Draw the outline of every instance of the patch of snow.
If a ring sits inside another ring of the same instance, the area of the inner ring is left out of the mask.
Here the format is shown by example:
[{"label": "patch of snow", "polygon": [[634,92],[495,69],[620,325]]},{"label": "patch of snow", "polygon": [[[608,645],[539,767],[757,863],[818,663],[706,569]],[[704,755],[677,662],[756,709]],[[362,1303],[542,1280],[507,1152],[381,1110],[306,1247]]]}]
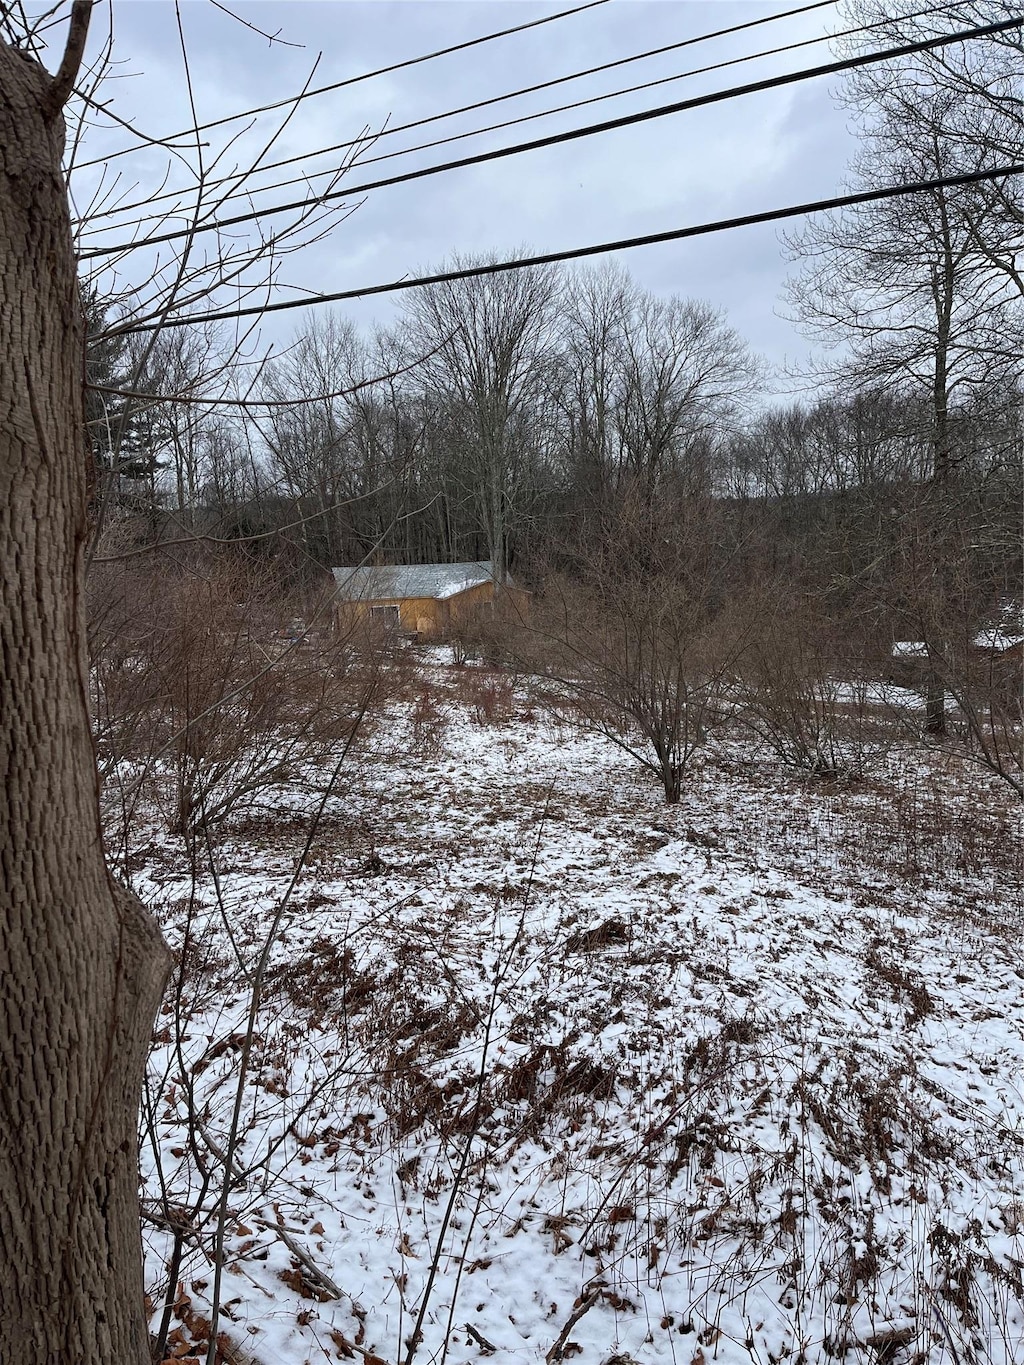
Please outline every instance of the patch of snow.
[{"label": "patch of snow", "polygon": [[[327,806],[307,867],[281,910],[313,799],[300,784],[257,822],[224,824],[208,864],[195,871],[152,816],[133,825],[132,881],[188,964],[183,986],[157,1021],[142,1149],[147,1207],[187,1209],[193,1230],[179,1275],[189,1314],[209,1317],[217,1187],[204,1182],[228,1143],[255,963],[274,929],[242,1100],[219,1321],[230,1342],[264,1365],[372,1356],[399,1365],[420,1329],[417,1362],[541,1362],[564,1335],[565,1359],[694,1365],[983,1361],[1004,1365],[1024,1359],[1024,978],[1019,948],[1024,921],[1020,812],[972,776],[932,772],[908,750],[893,759],[887,786],[834,794],[809,789],[724,741],[675,806],[609,741],[537,719],[526,695],[505,724],[483,725],[453,699],[439,750],[417,753],[409,706],[396,706],[386,730],[410,740],[356,755]],[[172,1236],[147,1224],[147,1283],[160,1317]],[[316,1281],[317,1266],[343,1293],[331,1298]],[[438,688],[458,671],[435,667]]]}]

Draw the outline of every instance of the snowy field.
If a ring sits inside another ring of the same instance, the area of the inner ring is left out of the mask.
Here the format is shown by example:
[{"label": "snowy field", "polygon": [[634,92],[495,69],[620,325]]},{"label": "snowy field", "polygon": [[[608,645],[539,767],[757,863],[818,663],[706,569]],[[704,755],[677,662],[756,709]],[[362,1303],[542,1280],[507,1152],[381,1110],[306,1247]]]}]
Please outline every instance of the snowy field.
[{"label": "snowy field", "polygon": [[435,668],[431,700],[398,704],[342,766],[294,885],[316,799],[284,788],[272,807],[227,822],[189,858],[152,810],[134,817],[124,875],[156,911],[184,966],[157,1023],[142,1141],[148,1292],[166,1358],[206,1360],[214,1298],[219,1300],[217,1361],[278,1365],[353,1359],[397,1365],[475,1361],[759,1365],[955,1365],[1024,1362],[1024,873],[1019,806],[984,775],[895,750],[879,779],[843,790],[803,784],[734,739],[719,739],[675,808],[664,805],[656,782],[604,739],[557,727],[500,680],[466,705],[465,670]]}]

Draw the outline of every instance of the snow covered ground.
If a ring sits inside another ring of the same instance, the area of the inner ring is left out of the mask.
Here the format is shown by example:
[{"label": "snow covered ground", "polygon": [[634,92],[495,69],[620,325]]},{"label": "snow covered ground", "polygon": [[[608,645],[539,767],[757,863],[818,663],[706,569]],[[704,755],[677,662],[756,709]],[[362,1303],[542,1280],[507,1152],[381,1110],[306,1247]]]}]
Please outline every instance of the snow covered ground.
[{"label": "snow covered ground", "polygon": [[[148,1282],[156,1334],[170,1287],[166,1356],[205,1358],[215,1286],[217,1210],[225,1199],[219,1359],[287,1365],[359,1357],[371,1362],[529,1362],[579,1357],[581,1363],[934,1365],[1024,1361],[1024,873],[1019,807],[982,775],[900,752],[877,781],[842,790],[804,785],[727,739],[691,777],[679,807],[665,807],[656,783],[604,739],[557,728],[499,680],[465,706],[465,671],[437,668],[430,701],[400,705],[343,768],[290,894],[314,805],[307,790],[282,791],[274,809],[229,821],[191,863],[152,814],[135,821],[125,875],[156,912],[185,966],[157,1024],[143,1134]],[[266,957],[252,1030],[247,1027],[262,954]]]}]

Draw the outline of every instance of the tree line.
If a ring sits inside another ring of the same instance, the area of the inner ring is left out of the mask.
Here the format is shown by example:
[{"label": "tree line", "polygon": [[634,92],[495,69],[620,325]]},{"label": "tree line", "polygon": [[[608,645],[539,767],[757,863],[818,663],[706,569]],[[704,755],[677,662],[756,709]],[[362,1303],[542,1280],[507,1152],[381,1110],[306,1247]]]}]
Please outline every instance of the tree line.
[{"label": "tree line", "polygon": [[[757,600],[760,615],[805,608],[823,630],[883,659],[896,639],[918,640],[937,662],[1020,605],[1024,448],[1024,287],[1018,265],[1024,222],[1019,180],[1003,176],[815,215],[783,242],[793,267],[785,307],[819,348],[812,370],[792,380],[799,397],[781,403],[766,396],[781,385],[719,310],[702,299],[652,296],[615,264],[601,269],[534,267],[434,284],[406,294],[395,324],[362,334],[342,314],[317,313],[280,353],[239,364],[231,342],[207,326],[103,342],[92,351],[92,372],[106,390],[158,395],[160,402],[91,390],[98,516],[108,553],[203,536],[227,542],[293,592],[338,564],[486,560],[536,589],[573,584],[606,603],[608,583],[689,584],[687,604]],[[1024,148],[1018,32],[854,71],[841,92],[859,140],[848,187],[860,191],[990,170],[1020,160]],[[909,42],[930,32],[928,16],[864,0],[856,17],[874,27],[847,40],[851,54],[884,40]],[[1004,18],[1005,6],[984,2],[957,13],[964,23]],[[942,730],[944,689],[932,682],[928,725]],[[93,328],[101,333],[118,310],[91,297]],[[483,258],[452,258],[454,269],[486,263]]]},{"label": "tree line", "polygon": [[[492,559],[501,578],[509,569],[533,583],[550,567],[561,568],[641,510],[666,533],[692,519],[686,508],[710,506],[724,546],[745,544],[762,572],[764,559],[832,585],[869,573],[882,541],[928,494],[950,522],[975,525],[996,593],[1015,592],[1023,445],[1018,300],[1008,294],[986,323],[987,349],[960,336],[955,358],[944,357],[941,393],[927,380],[922,334],[912,334],[921,373],[908,355],[893,356],[887,377],[850,346],[840,361],[847,373],[806,398],[768,407],[761,400],[765,369],[724,317],[704,301],[653,298],[620,270],[559,272],[540,269],[453,282],[419,292],[397,325],[366,337],[339,315],[318,316],[282,355],[265,363],[247,398],[277,406],[225,409],[195,401],[223,391],[216,335],[179,331],[162,337],[147,361],[138,390],[182,393],[179,401],[110,400],[131,406],[119,454],[110,447],[111,414],[103,402],[91,422],[98,486],[107,485],[107,541],[137,546],[199,532],[237,543],[240,553],[273,561],[289,582],[341,564]],[[128,345],[119,361],[105,357],[111,388],[132,364]]]},{"label": "tree line", "polygon": [[[153,405],[95,395],[90,427],[100,479],[114,467],[111,408],[129,407],[128,428],[116,458],[114,504],[120,515],[151,502],[183,519],[210,508],[224,524],[248,503],[262,503],[266,517],[277,499],[282,515],[304,510],[317,519],[304,542],[324,564],[384,536],[386,549],[446,559],[475,536],[523,554],[523,529],[567,499],[586,516],[607,514],[623,497],[703,493],[772,499],[927,480],[937,453],[961,474],[1006,470],[1019,459],[1020,369],[1012,350],[1019,308],[1005,307],[1000,317],[1005,374],[986,372],[984,353],[966,355],[982,372],[935,416],[922,382],[834,384],[815,396],[768,408],[757,402],[764,369],[722,315],[705,302],[650,297],[618,270],[559,278],[553,273],[486,278],[446,286],[446,296],[420,298],[409,322],[367,338],[340,317],[316,318],[283,356],[264,365],[258,394],[281,407],[229,418],[197,401],[217,390],[216,339],[183,332],[154,349],[142,383],[185,395]],[[410,517],[417,539],[389,527],[396,514]],[[105,377],[117,384],[118,372],[104,356]],[[352,510],[339,505],[354,497],[366,504]],[[386,378],[361,388],[374,373]]]}]

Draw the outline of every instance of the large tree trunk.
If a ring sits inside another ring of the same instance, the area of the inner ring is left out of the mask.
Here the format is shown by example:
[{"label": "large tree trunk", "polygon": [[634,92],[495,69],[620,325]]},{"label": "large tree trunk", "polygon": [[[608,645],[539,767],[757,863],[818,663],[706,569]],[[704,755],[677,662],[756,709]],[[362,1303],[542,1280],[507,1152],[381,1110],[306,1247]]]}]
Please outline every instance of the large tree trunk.
[{"label": "large tree trunk", "polygon": [[25,1365],[44,1362],[140,1364],[150,1357],[143,1310],[138,1204],[137,1112],[146,1053],[168,959],[156,926],[136,900],[111,880],[103,856],[94,758],[88,720],[82,589],[87,457],[82,425],[83,339],[65,189],[60,164],[64,130],[52,80],[38,64],[0,43],[0,771],[6,796],[0,808],[0,1360]]}]

